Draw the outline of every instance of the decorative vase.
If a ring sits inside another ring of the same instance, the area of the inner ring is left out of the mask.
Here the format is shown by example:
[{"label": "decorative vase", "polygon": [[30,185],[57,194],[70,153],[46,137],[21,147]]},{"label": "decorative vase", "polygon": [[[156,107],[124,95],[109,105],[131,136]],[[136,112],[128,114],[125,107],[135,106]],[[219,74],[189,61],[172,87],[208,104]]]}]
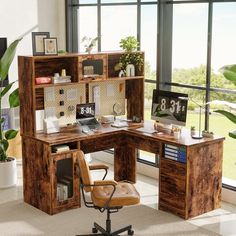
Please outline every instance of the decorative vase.
[{"label": "decorative vase", "polygon": [[4,162],[0,162],[0,188],[6,188],[15,186],[17,183],[17,172],[16,159],[13,157],[8,157],[8,161]]},{"label": "decorative vase", "polygon": [[88,52],[88,54],[91,54],[91,52],[93,48],[92,47],[88,47],[87,49],[86,47],[86,52]]},{"label": "decorative vase", "polygon": [[135,76],[135,68],[133,64],[128,64],[126,67],[126,75],[127,77],[131,77]]}]

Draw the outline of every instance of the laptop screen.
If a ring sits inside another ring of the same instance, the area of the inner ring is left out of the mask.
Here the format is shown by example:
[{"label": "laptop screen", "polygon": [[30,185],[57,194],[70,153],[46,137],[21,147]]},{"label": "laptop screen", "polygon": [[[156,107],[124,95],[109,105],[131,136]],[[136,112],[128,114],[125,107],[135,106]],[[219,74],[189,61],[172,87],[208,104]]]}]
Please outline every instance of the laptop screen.
[{"label": "laptop screen", "polygon": [[76,107],[76,119],[92,118],[95,117],[95,103],[87,103],[85,104],[77,104]]}]

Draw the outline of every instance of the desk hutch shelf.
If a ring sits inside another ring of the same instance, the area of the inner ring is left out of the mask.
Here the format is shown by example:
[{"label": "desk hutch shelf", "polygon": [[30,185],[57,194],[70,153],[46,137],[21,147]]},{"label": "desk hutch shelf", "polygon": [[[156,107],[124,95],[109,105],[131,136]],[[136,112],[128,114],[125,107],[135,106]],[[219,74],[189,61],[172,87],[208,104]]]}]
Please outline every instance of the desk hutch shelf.
[{"label": "desk hutch shelf", "polygon": [[[132,77],[118,77],[119,72],[113,69],[118,62],[123,52],[109,52],[107,53],[85,54],[69,54],[54,56],[18,56],[19,77],[20,109],[20,122],[23,152],[24,201],[50,214],[54,214],[64,210],[76,207],[80,207],[80,198],[79,183],[77,165],[77,152],[80,148],[80,143],[77,138],[68,141],[68,135],[65,140],[62,133],[48,135],[56,138],[54,142],[50,144],[36,138],[37,134],[41,132],[36,130],[36,110],[45,110],[45,101],[44,92],[45,88],[57,88],[63,86],[76,86],[79,84],[85,85],[85,102],[89,102],[89,84],[98,83],[108,83],[112,81],[121,81],[125,82],[125,98],[127,102],[127,117],[131,118],[135,115],[143,119],[144,113],[144,93],[144,65],[140,72],[136,67],[135,69],[136,76]],[[65,69],[67,75],[71,76],[71,82],[59,84],[36,84],[35,78],[40,77],[53,77],[55,73],[61,73],[62,69]],[[59,180],[67,182],[70,189],[68,196],[64,198],[58,195],[58,186]],[[90,78],[84,75],[84,66],[90,64],[97,70],[97,75]],[[69,146],[70,150],[65,152],[57,153],[53,153],[53,146],[64,144]],[[139,52],[144,59],[144,52]]]},{"label": "desk hutch shelf", "polygon": [[[24,201],[51,215],[70,209],[80,207],[80,196],[77,154],[78,150],[88,153],[114,148],[114,176],[117,181],[123,180],[136,181],[136,171],[137,149],[158,154],[160,159],[159,172],[159,209],[171,212],[185,219],[191,218],[220,207],[222,182],[223,137],[204,138],[200,140],[192,139],[189,132],[182,132],[180,140],[176,140],[173,136],[140,131],[137,128],[150,130],[154,125],[147,122],[136,124],[130,123],[129,127],[121,128],[112,127],[107,124],[102,126],[99,131],[88,135],[81,132],[77,126],[69,126],[62,128],[59,133],[47,134],[36,130],[36,110],[44,110],[44,89],[50,87],[57,87],[61,84],[35,85],[35,77],[48,76],[65,69],[73,81],[67,85],[77,86],[78,83],[86,86],[86,102],[88,102],[90,84],[97,82],[102,83],[109,83],[109,81],[125,81],[125,96],[127,103],[127,117],[131,118],[135,115],[144,118],[144,71],[137,72],[135,77],[118,78],[118,72],[114,70],[114,66],[118,62],[122,52],[117,53],[85,54],[72,54],[56,56],[34,57],[18,56],[19,69],[20,117],[22,144]],[[84,60],[101,60],[104,67],[100,76],[92,80],[84,77],[81,70]],[[171,147],[184,153],[184,160],[171,160],[165,153],[167,147]],[[58,144],[70,147],[61,152],[56,152]],[[143,57],[144,53],[140,52]]]}]

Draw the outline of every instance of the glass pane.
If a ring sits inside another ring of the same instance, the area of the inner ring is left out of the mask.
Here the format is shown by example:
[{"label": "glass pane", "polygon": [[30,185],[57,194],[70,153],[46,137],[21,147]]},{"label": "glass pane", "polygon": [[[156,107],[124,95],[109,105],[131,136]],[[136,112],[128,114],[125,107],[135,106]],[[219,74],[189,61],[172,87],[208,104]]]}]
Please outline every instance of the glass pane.
[{"label": "glass pane", "polygon": [[79,0],[79,4],[86,4],[97,3],[97,0]]},{"label": "glass pane", "polygon": [[236,88],[233,84],[222,78],[222,76],[219,72],[219,69],[223,66],[229,64],[236,64],[236,49],[235,45],[236,33],[236,13],[235,15],[236,9],[236,3],[214,3],[213,7],[213,14],[212,49],[212,79],[211,86],[214,87],[223,88],[236,89]]},{"label": "glass pane", "polygon": [[156,80],[156,65],[157,61],[156,57],[157,53],[157,6],[155,5],[146,5],[141,7],[141,50],[145,52],[145,79],[152,80]]},{"label": "glass pane", "polygon": [[172,63],[173,77],[172,82],[183,83],[187,84],[204,85],[206,80],[205,78],[206,74],[207,39],[208,13],[208,4],[203,3],[197,4],[178,4],[173,6],[173,54]]},{"label": "glass pane", "polygon": [[[223,176],[227,178],[232,179],[236,181],[236,161],[235,156],[236,150],[236,146],[235,144],[236,140],[228,136],[228,133],[236,129],[236,127],[234,123],[230,121],[225,117],[224,116],[217,113],[211,112],[209,123],[210,129],[208,130],[213,132],[217,135],[223,136],[226,138],[224,142],[224,147],[223,152],[224,150],[223,156],[224,154],[223,165]],[[219,99],[218,100],[236,101],[236,95],[232,94],[219,93],[211,92],[211,100]],[[210,107],[212,111],[216,110],[217,109],[222,109],[227,110],[231,112],[235,112],[235,111],[227,109],[227,107],[219,106],[220,105],[211,104]]]},{"label": "glass pane", "polygon": [[131,2],[137,2],[137,0],[101,0],[101,3],[123,3],[126,2],[124,3]]},{"label": "glass pane", "polygon": [[137,34],[137,7],[135,6],[104,6],[101,10],[101,32],[102,30],[101,45],[102,51],[119,50],[121,50],[120,46],[119,48],[119,43],[121,39],[126,37],[129,36],[136,36]]},{"label": "glass pane", "polygon": [[145,84],[144,91],[144,100],[145,98],[144,105],[144,119],[147,120],[151,120],[151,113],[152,99],[153,89],[157,88],[155,83],[150,83],[146,82]]},{"label": "glass pane", "polygon": [[[97,35],[97,7],[80,7],[78,10],[78,30],[79,52],[85,52],[85,50],[84,43],[81,42],[83,37],[86,36],[91,38],[95,38]],[[92,50],[97,51],[97,47],[96,47]]]}]

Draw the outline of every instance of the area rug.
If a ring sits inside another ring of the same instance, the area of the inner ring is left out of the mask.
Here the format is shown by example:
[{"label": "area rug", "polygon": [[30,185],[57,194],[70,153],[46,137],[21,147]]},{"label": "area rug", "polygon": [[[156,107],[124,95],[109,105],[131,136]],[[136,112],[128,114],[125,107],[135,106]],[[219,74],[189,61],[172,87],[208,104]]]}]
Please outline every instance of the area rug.
[{"label": "area rug", "polygon": [[[0,236],[34,236],[38,235],[57,236],[72,236],[78,234],[82,234],[91,233],[91,229],[94,221],[104,226],[106,214],[103,214],[96,210],[87,208],[84,206],[78,209],[68,210],[64,212],[51,216],[23,202],[23,199],[9,202],[0,205]],[[219,235],[212,232],[196,226],[173,215],[162,211],[156,210],[145,205],[135,205],[137,206],[125,207],[117,213],[112,214],[112,227],[114,230],[132,223],[136,235],[139,236],[159,235],[164,236],[170,235],[178,236],[183,235],[194,236],[192,235],[200,236]]]}]

